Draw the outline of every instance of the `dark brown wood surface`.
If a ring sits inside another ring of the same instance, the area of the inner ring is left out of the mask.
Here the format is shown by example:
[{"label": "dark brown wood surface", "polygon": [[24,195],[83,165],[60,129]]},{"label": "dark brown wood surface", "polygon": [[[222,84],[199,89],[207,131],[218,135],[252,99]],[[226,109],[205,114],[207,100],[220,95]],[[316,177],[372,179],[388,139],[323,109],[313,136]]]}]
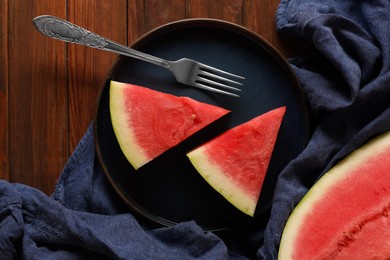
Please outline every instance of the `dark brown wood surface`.
[{"label": "dark brown wood surface", "polygon": [[44,37],[33,28],[32,19],[38,15],[49,14],[63,18],[123,44],[130,44],[147,31],[171,21],[188,18],[216,18],[242,25],[259,34],[273,45],[285,56],[291,56],[296,51],[290,40],[288,44],[284,43],[282,38],[277,35],[274,22],[275,13],[279,1],[275,0],[101,0],[0,0],[0,151],[0,178],[12,182],[23,183],[39,189],[48,194],[53,191],[56,181],[66,162],[93,119],[98,91],[115,59],[116,55],[98,50],[61,42]]}]

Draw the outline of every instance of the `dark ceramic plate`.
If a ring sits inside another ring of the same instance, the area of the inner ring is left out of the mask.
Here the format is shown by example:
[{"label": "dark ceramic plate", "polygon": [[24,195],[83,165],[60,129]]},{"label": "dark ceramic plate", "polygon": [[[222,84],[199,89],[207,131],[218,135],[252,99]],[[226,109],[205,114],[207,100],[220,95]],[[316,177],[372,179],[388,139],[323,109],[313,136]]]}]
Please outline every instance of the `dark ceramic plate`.
[{"label": "dark ceramic plate", "polygon": [[[171,60],[175,60],[184,57],[191,58],[215,67],[241,75],[246,78],[239,98],[225,96],[190,87],[177,83],[169,71],[151,64],[134,59],[120,56],[109,75],[106,84],[102,87],[99,99],[97,113],[94,123],[97,154],[109,181],[120,196],[137,214],[157,224],[168,226],[185,221],[194,220],[206,230],[223,230],[253,221],[253,219],[240,212],[209,186],[195,170],[185,155],[191,149],[222,132],[239,124],[243,123],[256,116],[281,106],[286,106],[287,108],[254,218],[259,218],[270,207],[273,193],[278,175],[290,160],[297,156],[306,144],[308,137],[308,121],[304,98],[298,81],[285,59],[272,47],[257,35],[239,26],[217,20],[201,19],[179,21],[166,25],[150,32],[136,42],[133,47],[147,53]],[[109,109],[109,83],[111,79],[145,86],[156,90],[181,96],[188,96],[197,100],[230,109],[232,113],[194,135],[176,147],[165,153],[137,171],[127,162],[119,147],[111,125]]]}]

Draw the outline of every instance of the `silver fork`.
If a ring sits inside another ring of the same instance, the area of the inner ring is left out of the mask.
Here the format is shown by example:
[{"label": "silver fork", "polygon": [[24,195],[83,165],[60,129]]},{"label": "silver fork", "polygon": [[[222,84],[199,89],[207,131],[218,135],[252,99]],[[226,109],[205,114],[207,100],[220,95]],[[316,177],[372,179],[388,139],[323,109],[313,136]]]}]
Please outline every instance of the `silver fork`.
[{"label": "silver fork", "polygon": [[73,43],[108,51],[138,59],[163,67],[171,71],[178,82],[195,87],[231,96],[239,97],[238,94],[227,91],[241,91],[237,87],[243,85],[236,80],[243,80],[244,77],[227,72],[198,62],[190,59],[184,58],[174,61],[165,60],[136,50],[108,39],[79,26],[57,17],[46,15],[42,15],[33,19],[33,23],[36,29],[43,34],[49,37],[71,43]]}]

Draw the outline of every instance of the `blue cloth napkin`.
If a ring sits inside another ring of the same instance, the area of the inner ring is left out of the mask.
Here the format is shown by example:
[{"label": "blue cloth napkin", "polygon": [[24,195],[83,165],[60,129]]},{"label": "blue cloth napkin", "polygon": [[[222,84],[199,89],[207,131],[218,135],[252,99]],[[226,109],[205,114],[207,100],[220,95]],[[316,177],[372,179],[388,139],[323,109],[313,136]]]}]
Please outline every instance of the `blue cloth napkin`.
[{"label": "blue cloth napkin", "polygon": [[276,18],[277,31],[291,37],[296,37],[308,44],[311,50],[304,54],[289,60],[299,78],[307,98],[312,118],[312,136],[306,148],[295,160],[290,162],[280,175],[275,192],[270,220],[265,231],[265,240],[257,255],[259,259],[276,259],[279,244],[284,225],[292,210],[318,178],[339,160],[371,138],[390,129],[390,2],[386,0],[351,0],[347,1],[339,0],[281,0]]},{"label": "blue cloth napkin", "polygon": [[[281,0],[275,22],[280,33],[299,38],[309,46],[309,51],[289,61],[300,79],[308,101],[312,125],[311,137],[306,149],[283,170],[278,181],[267,227],[254,227],[244,242],[235,246],[235,251],[261,259],[276,259],[280,239],[285,222],[296,204],[319,177],[339,160],[372,137],[390,129],[390,2],[386,0],[349,1],[331,0],[327,1],[313,0]],[[217,259],[240,258],[229,252],[225,240],[213,233],[205,232],[193,221],[181,223],[169,228],[150,228],[145,226],[131,214],[126,206],[108,184],[95,155],[91,126],[82,139],[63,170],[52,196],[47,196],[38,190],[21,184],[0,181],[0,259],[28,258],[32,259]]]},{"label": "blue cloth napkin", "polygon": [[54,194],[50,197],[36,189],[20,184],[13,184],[0,180],[0,259],[224,259],[228,258],[228,251],[222,240],[212,233],[204,233],[202,229],[193,222],[182,223],[170,228],[159,228],[146,231],[128,211],[126,207],[116,195],[108,184],[96,159],[94,149],[92,127],[91,126],[79,144],[65,167],[56,187]]}]

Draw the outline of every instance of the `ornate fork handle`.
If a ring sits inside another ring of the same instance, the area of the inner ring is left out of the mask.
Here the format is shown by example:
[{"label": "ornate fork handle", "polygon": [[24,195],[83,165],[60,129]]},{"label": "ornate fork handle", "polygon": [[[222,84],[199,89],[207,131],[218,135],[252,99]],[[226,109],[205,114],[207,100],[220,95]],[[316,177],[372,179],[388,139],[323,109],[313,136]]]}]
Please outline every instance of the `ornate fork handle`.
[{"label": "ornate fork handle", "polygon": [[100,49],[105,50],[146,61],[171,70],[172,65],[171,62],[145,53],[136,50],[110,40],[95,33],[91,32],[86,29],[74,24],[60,18],[48,15],[42,15],[33,19],[33,23],[36,29],[43,34],[49,37],[63,41]]},{"label": "ornate fork handle", "polygon": [[100,36],[85,29],[69,22],[56,17],[50,16],[41,16],[34,19],[34,24],[38,31],[51,38],[58,39],[66,42],[75,43],[86,46],[91,47],[102,49],[106,47],[108,43],[105,38]]}]

